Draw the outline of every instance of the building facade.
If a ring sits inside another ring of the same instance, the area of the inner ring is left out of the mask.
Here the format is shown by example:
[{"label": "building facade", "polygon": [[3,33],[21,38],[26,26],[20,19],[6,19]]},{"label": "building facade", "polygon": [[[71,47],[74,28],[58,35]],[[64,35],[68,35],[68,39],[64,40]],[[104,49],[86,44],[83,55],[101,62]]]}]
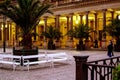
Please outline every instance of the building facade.
[{"label": "building facade", "polygon": [[[92,36],[92,37],[87,44],[87,46],[85,47],[92,48],[94,47],[94,41],[97,40],[98,42],[98,47],[101,48],[106,48],[107,44],[108,41],[112,39],[115,42],[114,38],[113,38],[108,35],[104,38],[103,35],[103,28],[111,22],[108,20],[111,20],[115,18],[120,15],[120,0],[49,0],[47,1],[53,6],[49,9],[53,12],[53,16],[52,14],[48,14],[42,15],[44,16],[40,18],[40,22],[39,24],[34,31],[39,34],[41,34],[43,30],[44,31],[45,31],[47,27],[51,25],[56,28],[57,28],[62,32],[63,36],[59,41],[55,41],[56,46],[59,48],[76,48],[76,44],[78,44],[78,40],[76,39],[70,40],[68,36],[66,34],[68,30],[72,29],[79,24],[85,24],[91,27],[95,32],[89,34]],[[19,34],[17,33],[19,30],[16,26],[10,19],[6,18],[3,16],[1,16],[0,21],[1,19],[0,26],[0,47],[1,45],[2,47],[4,39],[6,42],[8,47],[16,46],[20,45],[20,41],[23,39],[17,35]],[[37,36],[33,38],[33,43],[34,45],[39,47],[40,48],[46,48],[47,46],[47,39],[46,39],[43,37]],[[3,24],[5,24],[5,28],[3,32]],[[42,1],[44,2],[44,0]],[[48,0],[45,0],[46,1]]]}]

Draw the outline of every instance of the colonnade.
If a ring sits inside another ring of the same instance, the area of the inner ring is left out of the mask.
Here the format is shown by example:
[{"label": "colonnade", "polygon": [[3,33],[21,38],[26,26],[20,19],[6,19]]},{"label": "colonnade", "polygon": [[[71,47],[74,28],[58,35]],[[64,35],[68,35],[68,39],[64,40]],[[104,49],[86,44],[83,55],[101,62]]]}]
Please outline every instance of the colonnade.
[{"label": "colonnade", "polygon": [[[51,25],[54,27],[59,29],[63,34],[64,31],[64,34],[67,33],[68,30],[72,29],[79,24],[85,24],[89,26],[94,30],[97,32],[92,34],[93,41],[91,43],[90,47],[94,46],[92,44],[93,44],[95,39],[97,39],[99,42],[102,41],[103,35],[103,27],[104,29],[109,22],[108,19],[113,19],[119,14],[115,12],[117,11],[110,10],[108,9],[104,9],[102,10],[98,11],[94,11],[78,12],[66,14],[60,14],[52,16],[43,16],[40,21],[43,21],[43,23],[40,23],[36,28],[34,31],[37,33],[40,33],[40,31],[45,31],[48,26]],[[9,27],[7,31],[8,35],[7,36],[7,41],[18,41],[21,39],[18,39],[17,33],[19,29],[18,30],[15,24],[12,23],[14,22],[9,22]],[[45,41],[46,39],[45,38],[41,40],[38,36],[37,38],[36,36],[35,41],[38,42],[37,45],[41,45],[43,49],[44,47],[45,49],[44,45],[46,45],[46,41]],[[69,45],[65,42],[68,42],[69,41],[68,37],[63,37],[61,40],[61,46],[59,47],[65,47]],[[0,28],[1,26],[0,34],[1,32],[0,39],[2,41],[3,41],[3,37],[2,24],[3,24],[1,21]],[[73,39],[72,44],[73,45],[72,48],[75,48],[76,43],[77,45],[77,40]],[[102,47],[101,43],[99,43],[99,47]],[[106,37],[108,38],[105,38],[105,40],[110,38]],[[14,44],[10,44],[13,46],[14,46]],[[40,40],[41,41],[43,42],[41,44]],[[51,20],[52,18],[52,22]],[[62,18],[64,19],[61,19]],[[65,29],[67,30],[64,30]],[[70,45],[71,47],[71,44]]]},{"label": "colonnade", "polygon": [[[115,17],[119,14],[115,13],[115,11],[107,9],[102,9],[104,10],[97,11],[93,11],[79,12],[75,13],[63,14],[56,15],[52,18],[54,18],[55,27],[60,29],[62,27],[60,18],[63,17],[65,18],[64,22],[66,27],[67,27],[67,31],[74,28],[74,26],[79,25],[75,23],[77,20],[78,19],[75,19],[76,14],[78,18],[79,16],[79,22],[77,23],[81,24],[85,24],[93,28],[94,31],[95,29],[96,33],[93,33],[92,37],[93,39],[93,40],[92,44],[96,38],[99,42],[102,41],[103,39],[103,37],[105,40],[105,43],[104,44],[106,45],[102,46],[102,44],[103,43],[99,43],[99,47],[107,47],[105,46],[107,45],[106,42],[107,40],[106,39],[112,39],[109,37],[105,38],[104,37],[103,34],[103,30],[106,26],[107,24],[108,26],[109,21],[107,20],[111,20],[115,18]],[[47,21],[49,21],[49,19],[50,15],[49,17],[48,15],[46,19],[46,15],[43,20],[44,20],[44,21],[45,26],[44,24],[45,29],[48,25],[47,26]],[[77,42],[74,42],[73,45],[74,45],[73,48],[74,48]],[[66,41],[69,39],[65,40]]]}]

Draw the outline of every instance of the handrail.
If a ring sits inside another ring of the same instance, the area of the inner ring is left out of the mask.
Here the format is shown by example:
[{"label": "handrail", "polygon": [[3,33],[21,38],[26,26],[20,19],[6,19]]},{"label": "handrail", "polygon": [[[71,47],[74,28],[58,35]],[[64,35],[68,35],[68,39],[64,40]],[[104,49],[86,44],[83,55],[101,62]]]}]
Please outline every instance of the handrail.
[{"label": "handrail", "polygon": [[86,65],[93,66],[98,67],[96,66],[103,67],[115,68],[115,66],[107,65],[103,65],[97,64],[85,63]]},{"label": "handrail", "polygon": [[120,61],[120,56],[115,56],[117,57],[114,57],[103,59],[92,61],[85,63],[87,66],[87,68],[90,73],[87,75],[90,76],[91,79],[89,80],[97,80],[99,78],[101,80],[112,80],[112,72],[114,67],[115,69],[116,64],[117,66]]},{"label": "handrail", "polygon": [[120,58],[120,56],[114,56],[116,57],[112,57],[103,59],[91,61],[87,62],[89,63],[93,63],[97,61],[98,62],[102,61],[107,60],[113,59]]},{"label": "handrail", "polygon": [[112,76],[113,68],[115,68],[115,66],[117,66],[120,62],[120,56],[113,57],[109,58],[102,59],[88,62],[87,61],[88,56],[85,57],[84,55],[84,57],[80,56],[74,56],[76,64],[76,80],[112,80]]},{"label": "handrail", "polygon": [[[115,66],[107,65],[102,65],[98,64],[100,65],[96,64],[86,63],[89,74],[88,73],[88,78],[91,80],[99,80],[97,79],[104,80],[111,80],[112,78],[112,70],[114,67]],[[88,80],[88,79],[87,78],[87,80]]]}]

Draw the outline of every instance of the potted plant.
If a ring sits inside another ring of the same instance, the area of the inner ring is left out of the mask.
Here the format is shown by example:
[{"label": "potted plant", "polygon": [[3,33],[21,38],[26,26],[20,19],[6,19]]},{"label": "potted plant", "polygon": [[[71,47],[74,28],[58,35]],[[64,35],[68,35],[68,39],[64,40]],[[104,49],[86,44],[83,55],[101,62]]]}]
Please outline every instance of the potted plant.
[{"label": "potted plant", "polygon": [[113,80],[120,80],[120,65],[116,66],[113,70],[113,74],[112,72],[113,78]]},{"label": "potted plant", "polygon": [[59,38],[62,37],[62,34],[58,29],[51,26],[47,27],[46,31],[43,31],[41,35],[41,36],[45,36],[48,40],[48,49],[55,49],[56,48],[54,42],[55,38],[57,40],[61,39]]},{"label": "potted plant", "polygon": [[[13,50],[13,54],[18,55],[16,54],[23,55],[31,55],[35,53],[36,54],[38,53],[38,49],[37,51],[32,50],[32,36],[33,28],[34,30],[39,23],[40,19],[40,18],[42,15],[48,12],[50,13],[49,9],[51,5],[45,3],[41,3],[40,0],[15,0],[15,3],[12,3],[12,0],[3,0],[5,1],[1,1],[0,6],[0,14],[5,16],[10,19],[18,26],[15,27],[19,27],[21,29],[22,35],[22,43],[23,49],[21,50]],[[30,51],[31,53],[31,54],[29,53]]]},{"label": "potted plant", "polygon": [[67,33],[68,36],[75,38],[79,40],[79,42],[76,46],[78,51],[79,50],[84,50],[85,49],[85,45],[83,43],[83,39],[86,39],[87,42],[88,38],[89,36],[90,38],[90,34],[89,34],[91,31],[90,27],[86,25],[82,24],[79,24],[78,26],[73,29],[69,30]]},{"label": "potted plant", "polygon": [[111,20],[110,19],[111,23],[106,26],[106,31],[108,34],[116,39],[115,51],[120,51],[120,19],[118,19],[118,15],[115,19]]}]

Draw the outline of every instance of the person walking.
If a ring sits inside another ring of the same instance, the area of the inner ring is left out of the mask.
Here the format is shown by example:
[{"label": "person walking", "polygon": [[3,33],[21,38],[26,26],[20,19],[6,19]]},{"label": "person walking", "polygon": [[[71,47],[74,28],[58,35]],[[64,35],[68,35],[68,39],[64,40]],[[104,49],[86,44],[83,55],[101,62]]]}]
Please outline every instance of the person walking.
[{"label": "person walking", "polygon": [[111,40],[110,39],[109,44],[107,47],[108,50],[107,55],[110,57],[114,56],[113,53],[113,44]]}]

